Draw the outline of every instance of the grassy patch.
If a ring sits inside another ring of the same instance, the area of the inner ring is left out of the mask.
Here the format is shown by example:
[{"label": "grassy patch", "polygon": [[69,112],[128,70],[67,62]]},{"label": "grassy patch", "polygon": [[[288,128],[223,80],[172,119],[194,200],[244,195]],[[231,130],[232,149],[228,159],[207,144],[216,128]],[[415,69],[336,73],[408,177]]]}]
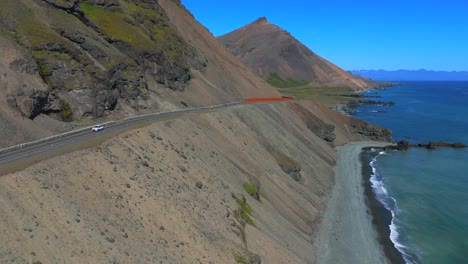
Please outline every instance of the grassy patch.
[{"label": "grassy patch", "polygon": [[282,94],[295,97],[301,99],[313,99],[321,102],[327,105],[334,105],[346,103],[352,100],[356,100],[357,98],[349,96],[354,94],[352,92],[349,88],[343,87],[311,87],[307,86],[305,87],[283,88],[278,89]]},{"label": "grassy patch", "polygon": [[249,182],[247,182],[243,184],[244,190],[252,197],[260,202],[261,202],[261,198],[259,189],[256,184]]},{"label": "grassy patch", "polygon": [[239,264],[248,264],[246,257],[240,255],[236,255],[235,258],[236,263]]},{"label": "grassy patch", "polygon": [[[30,23],[23,21],[22,22],[19,27],[18,36],[25,35],[29,41],[33,46],[36,45],[43,44],[51,42],[62,42],[54,32],[38,23]],[[29,18],[25,18],[26,21],[30,20]]]},{"label": "grassy patch", "polygon": [[43,23],[41,18],[36,16],[31,7],[21,1],[0,1],[0,16],[8,18],[16,24],[16,33],[15,38],[20,44],[28,47],[53,42],[60,43],[64,43],[58,35],[45,23]]},{"label": "grassy patch", "polygon": [[[252,226],[255,226],[255,224],[253,220],[250,216],[250,215],[245,212],[246,211],[241,211],[240,214],[241,219],[245,221],[248,224]],[[245,234],[244,235],[245,237]]]},{"label": "grassy patch", "polygon": [[249,204],[247,202],[245,196],[242,195],[241,197],[235,197],[235,199],[239,206],[239,209],[235,211],[235,215],[238,219],[239,221],[242,220],[246,223],[250,225],[255,226],[255,224],[251,216],[253,216],[253,211]]},{"label": "grassy patch", "polygon": [[116,40],[119,40],[129,44],[138,51],[143,52],[148,51],[151,53],[161,53],[170,65],[186,62],[188,54],[194,54],[194,49],[187,45],[184,41],[178,34],[174,27],[167,22],[168,20],[163,11],[158,5],[143,3],[145,2],[131,3],[125,3],[122,7],[122,12],[108,10],[96,5],[83,2],[79,4],[85,15],[109,36]]},{"label": "grassy patch", "polygon": [[249,215],[252,215],[252,210],[250,206],[247,202],[245,197],[243,195],[241,198],[239,197],[236,198],[236,201],[240,206],[242,210],[242,212],[244,212]]},{"label": "grassy patch", "polygon": [[104,9],[96,5],[92,5],[87,3],[80,3],[79,5],[87,17],[112,38],[125,42],[137,48],[145,50],[151,48],[154,44],[142,31],[138,26],[135,26],[128,23],[130,17],[125,14],[118,12]]},{"label": "grassy patch", "polygon": [[244,195],[242,195],[239,197],[232,193],[232,197],[235,199],[239,206],[239,208],[233,211],[234,215],[234,216],[237,221],[235,224],[236,229],[237,227],[237,232],[235,232],[241,239],[245,247],[247,248],[247,241],[245,229],[246,225],[248,224],[255,227],[256,226],[252,218],[251,217],[253,213],[253,212],[249,204],[248,204]]},{"label": "grassy patch", "polygon": [[63,53],[51,51],[43,50],[35,50],[37,51],[33,51],[33,55],[36,60],[44,60],[52,57],[53,58],[59,60],[68,60],[70,59],[69,56]]},{"label": "grassy patch", "polygon": [[58,43],[64,43],[64,41],[53,31],[35,19],[35,15],[28,11],[25,13],[29,13],[29,15],[24,14],[16,19],[15,21],[17,24],[17,39],[21,39],[24,35],[32,46],[53,42]]},{"label": "grassy patch", "polygon": [[148,16],[153,19],[159,20],[163,20],[163,18],[160,13],[155,10],[145,8],[134,3],[128,3],[127,6],[131,11],[132,12],[137,14],[134,15],[143,15]]},{"label": "grassy patch", "polygon": [[288,78],[284,79],[276,73],[272,73],[267,79],[266,81],[271,85],[278,88],[294,87],[303,86],[308,84],[308,81],[301,80],[297,80],[292,78]]}]

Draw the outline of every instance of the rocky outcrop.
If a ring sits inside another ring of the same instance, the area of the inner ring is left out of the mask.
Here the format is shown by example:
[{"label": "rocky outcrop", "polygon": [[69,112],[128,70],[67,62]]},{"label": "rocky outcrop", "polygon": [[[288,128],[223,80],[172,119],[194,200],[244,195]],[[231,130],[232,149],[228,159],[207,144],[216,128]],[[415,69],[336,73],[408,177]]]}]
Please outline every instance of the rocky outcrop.
[{"label": "rocky outcrop", "polygon": [[[40,3],[29,0],[13,1],[7,0],[0,3],[0,21],[0,31],[7,32],[19,45],[18,49],[25,49],[28,55],[11,63],[10,70],[33,75],[39,75],[49,88],[47,92],[20,98],[20,92],[12,92],[11,96],[15,97],[16,103],[22,113],[29,118],[34,118],[39,113],[63,112],[60,116],[67,116],[67,120],[79,119],[85,116],[101,117],[108,111],[113,111],[120,100],[137,109],[156,105],[155,100],[148,95],[149,87],[159,86],[182,92],[192,80],[192,70],[203,71],[207,63],[206,59],[180,36],[157,1],[134,0],[120,1],[101,0],[97,1],[78,1],[44,0]],[[70,113],[63,113],[64,108],[68,108]]]},{"label": "rocky outcrop", "polygon": [[301,168],[299,167],[294,167],[296,166],[291,167],[286,165],[282,165],[281,168],[284,172],[288,174],[291,178],[297,182],[301,182],[302,181]]},{"label": "rocky outcrop", "polygon": [[15,101],[17,106],[24,115],[32,119],[42,113],[47,114],[60,113],[62,109],[64,103],[59,100],[52,94],[48,92],[37,91],[31,95],[27,96],[20,96],[16,97]]},{"label": "rocky outcrop", "polygon": [[270,145],[270,146],[267,147],[268,152],[274,157],[282,171],[284,172],[297,182],[302,182],[303,178],[301,174],[302,169],[300,163],[294,159],[290,157],[284,153],[275,148]]},{"label": "rocky outcrop", "polygon": [[353,121],[349,126],[351,133],[362,135],[372,140],[378,141],[391,142],[393,141],[392,136],[391,130],[384,128],[382,128],[376,125],[365,122],[360,120],[354,119],[354,123]]},{"label": "rocky outcrop", "polygon": [[328,142],[331,143],[337,138],[334,132],[335,127],[331,124],[327,124],[311,112],[299,104],[295,103],[293,104],[288,104],[289,108],[293,110],[303,121],[306,125],[309,130],[319,137]]},{"label": "rocky outcrop", "polygon": [[360,99],[358,100],[352,100],[347,103],[347,107],[351,109],[358,107],[365,104],[369,105],[386,106],[393,106],[396,104],[393,102],[386,102],[373,100],[367,99]]},{"label": "rocky outcrop", "polygon": [[[355,113],[355,109],[360,106],[365,105],[389,106],[393,106],[396,104],[393,102],[385,102],[376,100],[366,99],[360,99],[363,98],[370,98],[372,97],[368,97],[361,95],[363,94],[357,94],[353,95],[338,95],[347,98],[351,98],[345,103],[332,106],[330,108],[338,112],[348,115],[352,115]],[[357,98],[359,99],[354,99]]]},{"label": "rocky outcrop", "polygon": [[433,150],[440,147],[446,147],[458,149],[461,148],[467,148],[468,146],[468,145],[461,143],[449,143],[440,141],[424,143],[413,144],[405,140],[401,140],[403,141],[399,141],[396,145],[392,145],[386,146],[382,149],[386,150],[390,150],[405,151],[411,148],[424,148],[429,150]]}]

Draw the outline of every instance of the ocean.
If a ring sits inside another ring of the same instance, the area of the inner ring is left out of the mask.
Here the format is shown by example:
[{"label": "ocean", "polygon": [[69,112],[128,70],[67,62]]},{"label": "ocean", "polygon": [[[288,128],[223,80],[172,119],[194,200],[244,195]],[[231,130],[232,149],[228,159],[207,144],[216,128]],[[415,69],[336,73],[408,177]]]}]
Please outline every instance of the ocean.
[{"label": "ocean", "polygon": [[[372,169],[370,181],[374,194],[383,206],[391,213],[390,238],[407,263],[468,263],[468,149],[439,148],[435,150],[413,149],[403,152],[381,152],[370,163]],[[395,141],[406,140],[412,143],[426,143],[430,141],[443,141],[451,143],[459,142],[468,144],[468,82],[405,82],[396,86],[364,93],[377,99],[372,100],[395,102],[395,106],[364,105],[355,109],[354,117],[391,129]]]}]

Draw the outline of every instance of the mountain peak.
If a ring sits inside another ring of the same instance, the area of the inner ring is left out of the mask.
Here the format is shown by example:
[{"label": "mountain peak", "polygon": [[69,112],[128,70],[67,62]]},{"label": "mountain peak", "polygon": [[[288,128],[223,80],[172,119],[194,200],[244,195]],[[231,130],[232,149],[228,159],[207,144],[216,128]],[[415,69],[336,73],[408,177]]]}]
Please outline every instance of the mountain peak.
[{"label": "mountain peak", "polygon": [[267,19],[264,15],[263,17],[261,17],[254,21],[253,23],[264,23],[269,21]]},{"label": "mountain peak", "polygon": [[317,85],[344,86],[357,89],[371,86],[365,82],[355,77],[344,71],[337,66],[317,55],[290,34],[285,30],[267,21],[265,17],[261,17],[249,24],[231,32],[218,37],[221,42],[236,56],[255,73],[266,80],[275,76],[285,79],[293,79],[303,83],[310,83]]}]

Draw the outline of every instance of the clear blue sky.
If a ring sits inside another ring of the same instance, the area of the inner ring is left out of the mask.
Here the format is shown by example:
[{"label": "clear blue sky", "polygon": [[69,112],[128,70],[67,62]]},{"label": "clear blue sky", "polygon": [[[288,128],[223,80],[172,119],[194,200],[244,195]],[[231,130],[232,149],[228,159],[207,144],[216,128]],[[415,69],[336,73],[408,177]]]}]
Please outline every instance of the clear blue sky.
[{"label": "clear blue sky", "polygon": [[407,69],[417,70],[423,68],[431,70],[468,70],[468,0],[440,0],[434,1],[404,0],[357,0],[353,1],[335,0],[291,0],[287,1],[245,0],[226,1],[222,0],[182,0],[183,4],[194,14],[195,18],[205,26],[216,36],[222,35],[264,16],[271,22],[288,31],[317,54],[331,61],[346,70],[371,69],[384,69],[388,70]]}]

